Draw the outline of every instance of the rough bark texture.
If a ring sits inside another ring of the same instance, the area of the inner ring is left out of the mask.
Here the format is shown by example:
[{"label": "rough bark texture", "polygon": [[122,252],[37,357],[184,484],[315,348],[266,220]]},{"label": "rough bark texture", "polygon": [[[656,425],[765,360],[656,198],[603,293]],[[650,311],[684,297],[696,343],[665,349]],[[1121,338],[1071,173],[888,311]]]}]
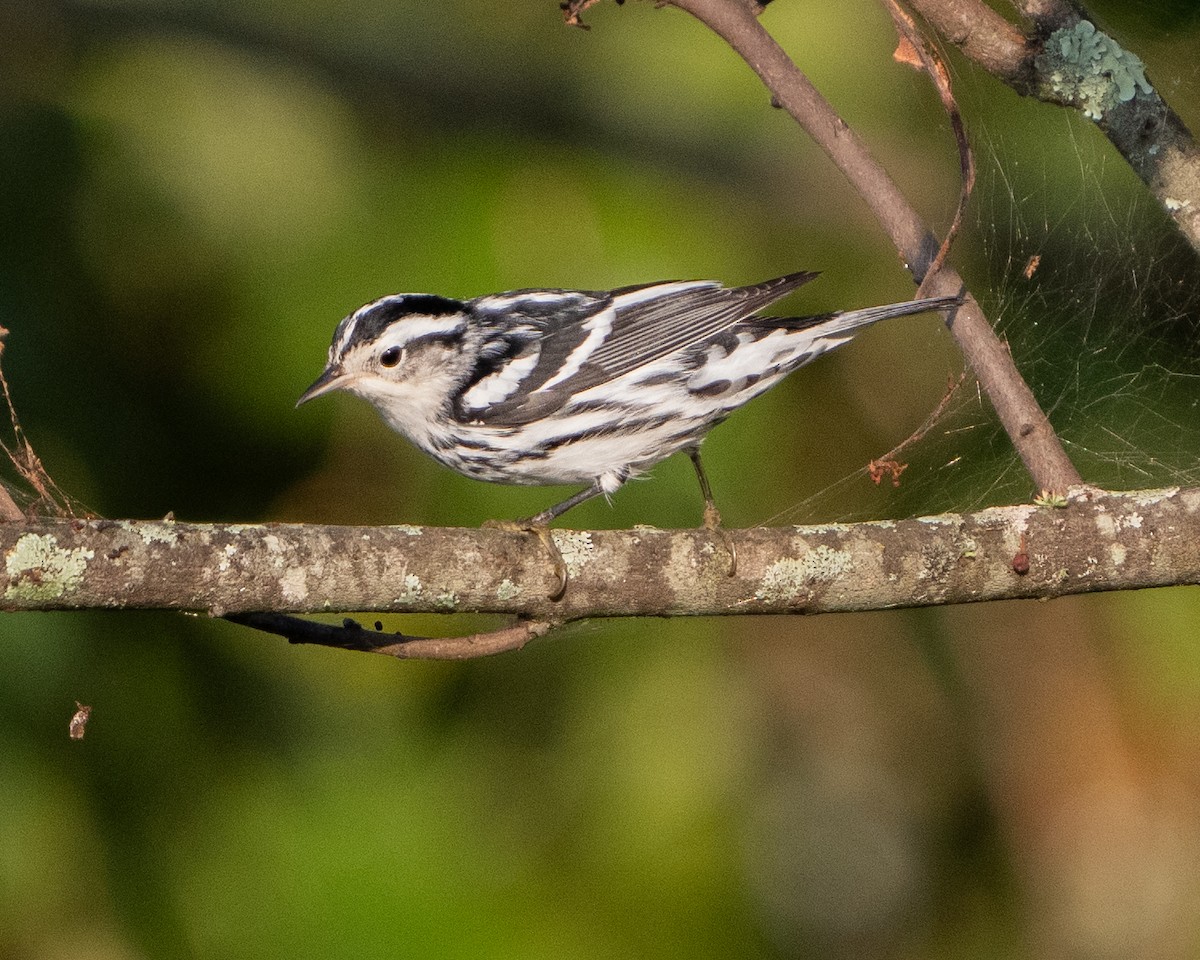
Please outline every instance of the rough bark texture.
[{"label": "rough bark texture", "polygon": [[548,600],[556,585],[553,568],[539,542],[530,535],[485,529],[201,524],[154,521],[57,521],[0,524],[0,552],[4,558],[3,610],[58,610],[88,608],[187,609],[221,615],[248,611],[305,612],[372,611],[415,612],[500,612],[550,622],[599,616],[805,613],[881,609],[1200,583],[1200,488],[1107,494],[1080,487],[1065,507],[1024,505],[909,520],[726,531],[738,550],[737,575],[729,576],[724,542],[703,530],[554,531],[571,574],[570,586],[561,602]]}]

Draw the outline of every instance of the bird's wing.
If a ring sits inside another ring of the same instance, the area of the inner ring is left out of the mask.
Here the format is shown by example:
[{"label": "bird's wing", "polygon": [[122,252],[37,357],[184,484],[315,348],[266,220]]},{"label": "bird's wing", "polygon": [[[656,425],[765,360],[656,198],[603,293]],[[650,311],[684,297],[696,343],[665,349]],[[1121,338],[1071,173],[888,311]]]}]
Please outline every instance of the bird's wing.
[{"label": "bird's wing", "polygon": [[599,293],[557,291],[522,291],[472,300],[471,306],[485,321],[502,315],[509,319],[485,345],[485,362],[457,398],[454,411],[461,419],[499,426],[516,426],[546,416],[581,391],[616,378],[711,337],[757,312],[818,275],[814,273],[797,273],[747,287],[726,288],[713,281],[660,282]]}]

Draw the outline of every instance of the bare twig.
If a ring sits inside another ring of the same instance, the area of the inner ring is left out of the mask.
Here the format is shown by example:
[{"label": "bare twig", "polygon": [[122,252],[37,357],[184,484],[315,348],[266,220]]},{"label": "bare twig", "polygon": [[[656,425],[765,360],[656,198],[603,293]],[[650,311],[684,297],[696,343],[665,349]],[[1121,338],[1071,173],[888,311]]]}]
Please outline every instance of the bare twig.
[{"label": "bare twig", "polygon": [[492,631],[465,636],[438,638],[410,636],[398,633],[383,633],[381,625],[376,623],[376,631],[368,631],[355,621],[347,618],[340,626],[320,623],[282,614],[259,612],[226,615],[229,621],[283,637],[296,644],[314,644],[355,651],[378,653],[398,659],[454,660],[472,659],[520,649],[530,640],[543,635],[552,628],[552,624],[532,621],[519,621],[511,626]]},{"label": "bare twig", "polygon": [[[6,378],[0,369],[0,394],[6,409],[12,433],[11,444],[0,440],[0,452],[12,465],[19,475],[32,489],[37,497],[37,505],[56,516],[74,516],[70,501],[53,480],[34,451],[19,422]],[[25,515],[16,504],[7,490],[0,483],[0,520],[13,521],[25,519]],[[0,356],[4,355],[4,341],[10,331],[0,326]]]},{"label": "bare twig", "polygon": [[[927,275],[939,245],[910,204],[871,153],[743,4],[733,0],[670,0],[675,5],[699,19],[730,44],[757,73],[778,104],[786,109],[836,164],[870,208],[899,251],[913,277],[931,296],[962,294],[966,285],[953,269],[944,268],[935,275]],[[1018,372],[1006,347],[996,336],[973,297],[967,296],[965,304],[951,316],[950,328],[1038,488],[1061,491],[1081,481],[1034,395]]]},{"label": "bare twig", "polygon": [[942,268],[960,228],[975,182],[975,163],[959,108],[953,93],[949,73],[940,55],[928,45],[914,21],[896,0],[882,0],[892,17],[901,38],[901,46],[897,49],[896,59],[903,61],[915,56],[916,63],[931,79],[939,95],[955,136],[960,158],[960,197],[955,213],[935,257],[929,266],[927,275],[936,275]]},{"label": "bare twig", "polygon": [[917,430],[886,453],[870,461],[867,467],[869,476],[877,486],[885,474],[892,476],[894,486],[899,486],[899,476],[908,465],[899,463],[897,459],[903,450],[924,438],[933,427],[941,418],[951,401],[965,381],[967,375],[965,371],[956,380],[950,380],[945,393],[934,409]]},{"label": "bare twig", "polygon": [[25,515],[17,505],[5,486],[0,482],[0,521],[24,521]]}]

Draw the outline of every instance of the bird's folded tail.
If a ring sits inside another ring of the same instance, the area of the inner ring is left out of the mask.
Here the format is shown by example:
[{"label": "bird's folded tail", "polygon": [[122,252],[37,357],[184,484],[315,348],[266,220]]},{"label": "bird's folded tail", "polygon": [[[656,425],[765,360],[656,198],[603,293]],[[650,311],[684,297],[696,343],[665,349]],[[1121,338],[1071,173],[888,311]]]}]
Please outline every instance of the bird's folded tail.
[{"label": "bird's folded tail", "polygon": [[951,309],[962,304],[962,297],[949,296],[915,300],[854,310],[828,313],[814,316],[783,318],[758,316],[749,318],[741,323],[750,326],[797,331],[819,328],[812,332],[822,338],[843,336],[885,319],[939,310]]}]

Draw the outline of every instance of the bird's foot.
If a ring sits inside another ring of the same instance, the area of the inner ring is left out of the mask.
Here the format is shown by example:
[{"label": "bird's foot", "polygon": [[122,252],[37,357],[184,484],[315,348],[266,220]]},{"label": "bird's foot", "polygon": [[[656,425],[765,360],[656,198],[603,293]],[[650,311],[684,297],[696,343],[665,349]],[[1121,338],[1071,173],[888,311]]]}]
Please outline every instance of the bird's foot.
[{"label": "bird's foot", "polygon": [[557,583],[557,588],[550,598],[553,601],[558,601],[564,596],[569,582],[569,572],[561,552],[554,541],[548,523],[539,522],[535,517],[523,520],[486,520],[482,527],[509,532],[529,533],[537,537],[548,553]]},{"label": "bird's foot", "polygon": [[736,546],[728,532],[722,525],[721,517],[719,511],[713,502],[709,501],[705,505],[703,517],[703,527],[721,540],[729,556],[729,565],[726,576],[731,577],[737,573],[738,559]]}]

